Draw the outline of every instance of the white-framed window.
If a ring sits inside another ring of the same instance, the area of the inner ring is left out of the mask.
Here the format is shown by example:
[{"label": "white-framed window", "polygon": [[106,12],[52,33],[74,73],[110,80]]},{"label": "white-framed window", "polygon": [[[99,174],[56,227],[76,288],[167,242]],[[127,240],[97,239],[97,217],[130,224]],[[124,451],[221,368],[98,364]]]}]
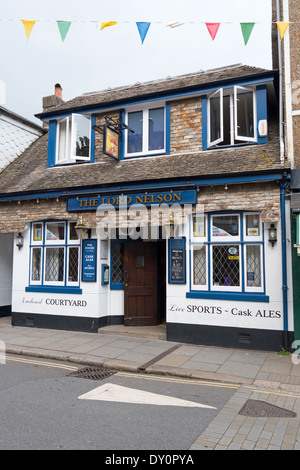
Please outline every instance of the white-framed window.
[{"label": "white-framed window", "polygon": [[248,87],[235,86],[230,89],[225,89],[221,88],[209,95],[207,101],[207,143],[208,147],[221,146],[230,146],[241,143],[250,142],[257,142],[257,119],[256,96],[256,92],[254,88]]},{"label": "white-framed window", "polygon": [[57,122],[56,160],[56,164],[72,163],[76,162],[89,161],[91,150],[90,146],[91,136],[91,123],[90,116],[79,114],[73,114],[63,118]]},{"label": "white-framed window", "polygon": [[263,272],[263,245],[262,222],[260,213],[244,213],[234,214],[212,214],[204,216],[197,221],[197,215],[191,216],[191,236],[190,240],[191,260],[191,290],[198,290],[232,292],[253,292],[260,293],[264,291]]},{"label": "white-framed window", "polygon": [[77,236],[75,229],[76,222],[54,221],[48,221],[44,222],[37,222],[33,223],[31,228],[30,267],[30,285],[59,286],[78,286],[80,279],[80,241]]},{"label": "white-framed window", "polygon": [[125,122],[130,129],[125,131],[125,157],[132,157],[144,155],[152,155],[164,153],[166,148],[166,112],[165,103],[157,103],[150,106],[137,107],[136,106],[126,109],[125,116]]}]

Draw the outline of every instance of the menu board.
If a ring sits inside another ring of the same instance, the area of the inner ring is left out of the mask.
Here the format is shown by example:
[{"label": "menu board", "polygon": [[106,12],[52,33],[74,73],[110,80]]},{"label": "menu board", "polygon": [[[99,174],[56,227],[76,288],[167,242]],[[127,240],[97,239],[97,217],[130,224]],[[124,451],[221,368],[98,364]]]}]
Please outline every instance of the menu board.
[{"label": "menu board", "polygon": [[96,282],[97,260],[97,240],[83,240],[82,243],[82,281],[89,282]]},{"label": "menu board", "polygon": [[185,237],[180,239],[170,239],[169,242],[169,283],[179,283],[183,284],[186,283],[186,256],[185,241]]}]

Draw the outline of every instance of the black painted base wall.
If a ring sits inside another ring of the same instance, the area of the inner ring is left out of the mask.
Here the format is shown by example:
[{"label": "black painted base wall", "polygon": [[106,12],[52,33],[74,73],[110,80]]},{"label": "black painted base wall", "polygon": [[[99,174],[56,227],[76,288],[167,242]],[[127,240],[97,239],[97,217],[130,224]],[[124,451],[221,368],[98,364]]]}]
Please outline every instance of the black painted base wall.
[{"label": "black painted base wall", "polygon": [[62,330],[77,331],[97,333],[99,328],[110,325],[120,324],[124,323],[124,316],[117,316],[96,318],[76,317],[52,315],[40,314],[35,314],[12,312],[12,326],[23,326],[41,328],[55,329]]},{"label": "black painted base wall", "polygon": [[287,332],[286,336],[282,331],[265,330],[255,329],[248,329],[228,327],[222,327],[199,325],[182,324],[174,323],[167,323],[167,340],[174,342],[181,342],[200,345],[225,347],[270,351],[274,351],[279,352],[283,347],[288,351],[292,350],[291,346],[294,339],[293,332]]}]

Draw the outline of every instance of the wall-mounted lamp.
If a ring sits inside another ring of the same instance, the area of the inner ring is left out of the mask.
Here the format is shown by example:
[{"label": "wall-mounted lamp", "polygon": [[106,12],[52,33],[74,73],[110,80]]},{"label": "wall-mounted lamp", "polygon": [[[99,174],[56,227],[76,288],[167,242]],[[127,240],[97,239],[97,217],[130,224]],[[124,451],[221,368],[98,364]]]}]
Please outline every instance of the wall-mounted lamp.
[{"label": "wall-mounted lamp", "polygon": [[75,227],[76,232],[79,239],[82,240],[84,239],[87,234],[89,239],[91,238],[91,229],[87,228],[85,224],[83,223],[83,219],[81,215],[78,220],[77,224]]},{"label": "wall-mounted lamp", "polygon": [[273,222],[268,229],[269,233],[269,241],[273,247],[274,245],[277,241],[277,230],[274,225]]},{"label": "wall-mounted lamp", "polygon": [[23,247],[23,236],[21,232],[19,232],[17,237],[17,241],[16,246],[17,246],[19,250]]}]

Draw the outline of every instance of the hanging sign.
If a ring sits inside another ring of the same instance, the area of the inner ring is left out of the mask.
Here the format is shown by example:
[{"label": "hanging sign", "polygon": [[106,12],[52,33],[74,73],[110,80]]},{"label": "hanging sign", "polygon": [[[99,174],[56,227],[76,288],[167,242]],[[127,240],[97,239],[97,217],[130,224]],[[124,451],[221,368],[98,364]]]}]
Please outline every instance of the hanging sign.
[{"label": "hanging sign", "polygon": [[112,127],[105,125],[104,128],[103,149],[103,153],[116,159],[119,160],[119,145],[120,137],[119,133],[115,131]]}]

